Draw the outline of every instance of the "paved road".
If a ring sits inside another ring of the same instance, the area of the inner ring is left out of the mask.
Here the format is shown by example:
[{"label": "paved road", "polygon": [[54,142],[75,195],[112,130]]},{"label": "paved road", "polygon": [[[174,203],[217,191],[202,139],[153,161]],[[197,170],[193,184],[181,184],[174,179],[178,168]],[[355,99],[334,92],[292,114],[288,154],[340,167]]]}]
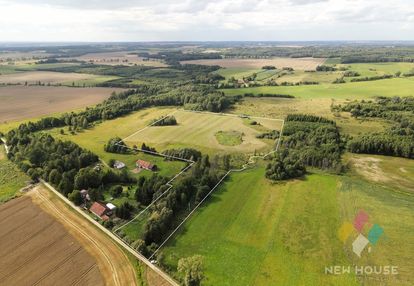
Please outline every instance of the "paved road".
[{"label": "paved road", "polygon": [[45,186],[53,192],[67,204],[100,229],[120,245],[126,250],[133,255],[151,269],[172,285],[175,286],[179,286],[179,284],[164,272],[160,269],[154,265],[145,257],[137,252],[107,229],[100,224],[82,211],[82,210],[77,207],[70,201],[53,187],[49,184],[43,180],[40,180]]}]

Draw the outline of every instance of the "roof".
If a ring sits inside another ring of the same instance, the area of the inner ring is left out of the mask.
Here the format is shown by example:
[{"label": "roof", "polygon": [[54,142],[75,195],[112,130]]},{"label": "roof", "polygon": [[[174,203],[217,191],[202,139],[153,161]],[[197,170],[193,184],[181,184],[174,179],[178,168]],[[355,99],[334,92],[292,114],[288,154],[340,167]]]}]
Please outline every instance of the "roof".
[{"label": "roof", "polygon": [[90,208],[90,211],[96,215],[100,217],[104,215],[106,211],[106,207],[103,205],[97,202],[94,202]]},{"label": "roof", "polygon": [[126,166],[125,163],[124,163],[120,161],[115,161],[114,165],[112,165],[116,168],[121,169],[125,167]]},{"label": "roof", "polygon": [[139,166],[146,169],[151,169],[155,166],[149,162],[142,160],[137,160],[137,162],[136,162],[138,166]]},{"label": "roof", "polygon": [[106,206],[109,210],[112,210],[116,208],[116,206],[115,205],[111,203],[107,203]]}]

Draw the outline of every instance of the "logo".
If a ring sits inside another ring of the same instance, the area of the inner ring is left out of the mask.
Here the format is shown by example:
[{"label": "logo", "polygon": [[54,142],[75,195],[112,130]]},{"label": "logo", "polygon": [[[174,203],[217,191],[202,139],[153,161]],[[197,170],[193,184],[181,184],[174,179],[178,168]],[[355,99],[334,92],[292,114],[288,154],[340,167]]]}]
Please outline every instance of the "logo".
[{"label": "logo", "polygon": [[345,244],[352,234],[354,233],[358,234],[352,243],[352,249],[355,254],[360,258],[362,253],[368,246],[368,252],[372,251],[371,250],[371,245],[375,246],[380,238],[384,232],[383,228],[377,224],[373,224],[369,222],[369,216],[364,210],[360,210],[354,219],[353,223],[349,222],[344,222],[340,228],[338,232],[338,236],[341,241]]}]

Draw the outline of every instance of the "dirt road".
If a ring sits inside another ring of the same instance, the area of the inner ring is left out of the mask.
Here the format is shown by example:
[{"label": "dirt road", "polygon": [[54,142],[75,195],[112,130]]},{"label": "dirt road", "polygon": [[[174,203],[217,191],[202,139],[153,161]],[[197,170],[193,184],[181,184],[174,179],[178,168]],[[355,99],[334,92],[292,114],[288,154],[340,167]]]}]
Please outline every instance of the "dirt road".
[{"label": "dirt road", "polygon": [[71,234],[75,236],[90,254],[96,259],[99,269],[108,285],[124,286],[125,285],[137,285],[135,273],[132,265],[125,254],[117,244],[83,218],[74,212],[63,202],[42,186],[38,186],[32,191],[29,194],[34,202],[64,225]]}]

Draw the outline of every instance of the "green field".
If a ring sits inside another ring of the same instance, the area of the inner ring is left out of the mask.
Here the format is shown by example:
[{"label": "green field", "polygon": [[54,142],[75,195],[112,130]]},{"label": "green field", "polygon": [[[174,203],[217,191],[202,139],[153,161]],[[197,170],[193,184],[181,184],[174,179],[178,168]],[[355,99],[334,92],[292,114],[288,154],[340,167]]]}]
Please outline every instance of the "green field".
[{"label": "green field", "polygon": [[11,162],[7,160],[4,149],[4,145],[0,145],[0,204],[20,194],[17,192],[22,188],[26,186],[28,181],[31,180],[23,173]]},{"label": "green field", "polygon": [[[173,115],[177,118],[178,125],[172,126],[156,126],[150,127],[130,137],[126,140],[130,146],[134,144],[139,146],[144,142],[161,150],[169,148],[174,148],[193,147],[203,152],[213,154],[217,152],[244,153],[266,150],[273,148],[266,140],[257,139],[255,136],[261,133],[254,128],[244,123],[242,119],[236,116],[227,116],[218,114],[187,112],[189,111],[179,111]],[[214,134],[221,131],[225,132],[233,130],[237,130],[244,133],[243,140],[239,145],[233,146],[221,145]],[[269,129],[280,129],[281,122],[264,119],[257,119],[263,126]]]},{"label": "green field", "polygon": [[[185,164],[179,161],[166,161],[161,157],[154,156],[142,153],[134,154],[117,154],[109,153],[104,151],[104,145],[112,138],[117,136],[123,138],[146,126],[153,119],[168,114],[173,110],[170,108],[152,108],[136,112],[130,115],[112,120],[105,121],[91,128],[72,135],[67,128],[62,128],[66,131],[64,135],[60,134],[60,128],[47,131],[53,136],[58,139],[65,140],[69,140],[74,142],[80,146],[93,152],[99,156],[103,160],[108,163],[110,159],[114,159],[124,162],[129,170],[135,169],[135,162],[139,159],[149,161],[155,164],[159,167],[158,174],[165,176],[172,176],[178,173]],[[138,175],[151,176],[152,171],[142,170]]]},{"label": "green field", "polygon": [[227,79],[229,79],[233,77],[236,79],[242,79],[243,77],[247,77],[252,75],[253,73],[257,73],[264,70],[259,69],[249,68],[223,68],[217,71],[217,73],[221,75]]},{"label": "green field", "polygon": [[220,131],[215,134],[215,136],[220,145],[233,146],[240,145],[243,141],[243,133],[241,133],[235,130],[232,130],[228,131]]},{"label": "green field", "polygon": [[400,63],[369,63],[347,64],[341,64],[336,67],[345,67],[351,71],[355,71],[361,74],[362,77],[368,76],[368,77],[372,76],[388,74],[394,75],[396,72],[400,72],[405,73],[412,71],[414,68],[414,63],[406,63],[402,62]]},{"label": "green field", "polygon": [[[398,265],[401,275],[393,279],[397,279],[398,285],[411,285],[414,280],[413,271],[414,266],[410,261],[410,256],[414,251],[414,218],[411,211],[414,206],[414,196],[396,193],[389,189],[369,183],[357,177],[342,177],[320,174],[309,175],[303,180],[298,180],[280,184],[272,184],[264,178],[263,167],[241,173],[233,174],[230,180],[208,200],[208,204],[197,211],[163,251],[168,269],[175,269],[179,258],[198,254],[203,255],[206,275],[204,285],[359,285],[354,275],[328,275],[324,273],[325,266],[334,265],[379,265],[387,264]],[[365,252],[364,257],[359,260],[351,250],[350,241],[344,246],[337,236],[338,229],[343,222],[351,221],[361,207],[370,214],[372,220],[383,227],[387,237],[380,240],[369,255]],[[377,285],[376,282],[365,277],[358,277],[366,285]]]},{"label": "green field", "polygon": [[329,98],[338,99],[366,99],[377,96],[414,96],[414,78],[396,78],[392,79],[375,81],[360,82],[341,84],[324,84],[309,86],[304,85],[300,86],[269,86],[248,88],[230,89],[222,90],[228,95],[235,95],[247,93],[254,93],[252,94],[264,93],[287,94],[292,95],[298,98],[307,99]]}]

